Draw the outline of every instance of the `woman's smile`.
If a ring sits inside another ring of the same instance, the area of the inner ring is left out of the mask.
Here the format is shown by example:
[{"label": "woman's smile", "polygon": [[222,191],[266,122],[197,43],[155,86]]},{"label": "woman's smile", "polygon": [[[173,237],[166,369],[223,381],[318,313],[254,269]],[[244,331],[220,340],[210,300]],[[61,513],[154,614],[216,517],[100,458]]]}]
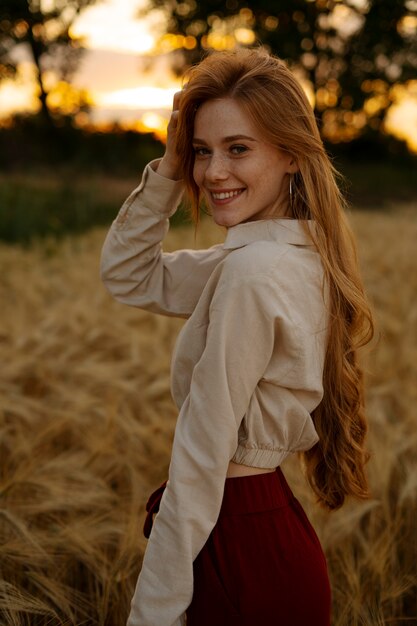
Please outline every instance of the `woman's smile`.
[{"label": "woman's smile", "polygon": [[237,198],[246,190],[242,188],[243,189],[236,189],[228,190],[230,189],[214,190],[208,190],[214,203],[220,205],[229,203]]},{"label": "woman's smile", "polygon": [[238,101],[231,98],[221,98],[207,101],[199,107],[195,117],[193,142],[194,156],[193,176],[196,183],[202,192],[215,222],[228,228],[245,221],[283,216],[287,213],[289,196],[289,174],[295,172],[297,167],[291,156],[266,141],[264,137]]}]

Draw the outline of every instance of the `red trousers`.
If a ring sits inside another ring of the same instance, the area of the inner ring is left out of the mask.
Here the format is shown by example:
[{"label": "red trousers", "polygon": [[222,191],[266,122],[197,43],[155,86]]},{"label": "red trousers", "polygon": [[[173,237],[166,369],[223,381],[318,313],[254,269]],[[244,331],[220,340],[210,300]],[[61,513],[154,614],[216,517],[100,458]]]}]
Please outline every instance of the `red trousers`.
[{"label": "red trousers", "polygon": [[[331,595],[326,562],[319,540],[301,505],[292,493],[280,468],[274,472],[226,479],[224,496],[218,520],[209,537],[194,562],[194,591],[192,601],[187,610],[187,626],[330,626],[330,613]],[[147,508],[149,512],[144,531],[149,537],[153,512],[157,511],[164,484],[149,499]]]}]

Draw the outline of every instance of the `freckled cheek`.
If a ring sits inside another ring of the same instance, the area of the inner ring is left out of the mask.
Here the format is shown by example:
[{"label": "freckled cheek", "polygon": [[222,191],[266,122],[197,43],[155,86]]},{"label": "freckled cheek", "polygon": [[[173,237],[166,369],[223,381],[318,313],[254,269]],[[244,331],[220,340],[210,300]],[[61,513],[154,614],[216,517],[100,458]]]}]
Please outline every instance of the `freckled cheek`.
[{"label": "freckled cheek", "polygon": [[267,164],[262,168],[260,168],[258,175],[256,178],[258,185],[263,187],[264,189],[268,190],[272,193],[278,194],[282,186],[283,182],[284,174],[279,168]]},{"label": "freckled cheek", "polygon": [[200,187],[202,183],[204,178],[204,173],[202,165],[203,164],[195,163],[193,169],[193,176],[195,183]]}]

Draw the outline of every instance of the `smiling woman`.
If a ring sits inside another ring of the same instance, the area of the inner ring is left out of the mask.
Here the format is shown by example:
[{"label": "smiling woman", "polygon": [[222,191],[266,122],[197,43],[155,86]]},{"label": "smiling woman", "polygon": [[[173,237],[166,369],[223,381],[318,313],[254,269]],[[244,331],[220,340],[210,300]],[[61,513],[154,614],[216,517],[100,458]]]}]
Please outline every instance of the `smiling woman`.
[{"label": "smiling woman", "polygon": [[[102,277],[111,294],[121,302],[161,314],[187,318],[172,357],[172,394],[179,411],[174,437],[168,480],[149,497],[144,534],[149,540],[131,606],[128,626],[186,626],[271,626],[279,622],[293,626],[330,626],[330,592],[326,561],[318,537],[286,481],[280,465],[291,454],[300,454],[309,482],[323,507],[338,509],[348,495],[367,498],[363,375],[356,359],[357,349],[372,337],[372,317],[363,291],[354,243],[334,169],[322,143],[314,113],[304,91],[284,62],[262,50],[238,50],[212,54],[190,70],[184,90],[175,96],[164,157],[147,165],[142,181],[125,202],[107,235],[102,254]],[[227,227],[225,243],[203,250],[183,249],[164,254],[161,244],[171,218],[178,206],[185,187],[189,191],[196,220],[203,197],[217,223]]]},{"label": "smiling woman", "polygon": [[206,101],[198,111],[195,118],[193,145],[195,154],[193,176],[196,183],[202,192],[215,222],[220,225],[229,227],[239,223],[251,220],[286,216],[288,207],[286,202],[289,196],[288,177],[283,185],[285,175],[297,171],[297,165],[290,155],[277,150],[260,132],[235,99],[229,98]]}]

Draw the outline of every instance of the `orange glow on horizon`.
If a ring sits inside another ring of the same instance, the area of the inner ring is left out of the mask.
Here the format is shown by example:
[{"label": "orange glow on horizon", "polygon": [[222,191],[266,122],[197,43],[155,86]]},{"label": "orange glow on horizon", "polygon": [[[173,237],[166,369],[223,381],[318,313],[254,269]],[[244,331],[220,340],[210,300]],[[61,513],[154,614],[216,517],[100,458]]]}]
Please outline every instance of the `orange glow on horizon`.
[{"label": "orange glow on horizon", "polygon": [[384,124],[384,130],[389,133],[403,140],[407,143],[408,147],[413,153],[417,154],[417,79],[409,82],[408,89],[401,86],[394,86],[402,88],[395,91],[398,95],[397,100],[390,108],[387,114]]},{"label": "orange glow on horizon", "polygon": [[128,89],[118,90],[94,95],[95,105],[108,108],[116,108],[135,109],[139,108],[144,109],[171,109],[174,93],[181,88],[179,81],[178,83],[166,88],[150,86],[145,86]]},{"label": "orange glow on horizon", "polygon": [[165,144],[167,133],[168,119],[158,114],[152,112],[148,112],[141,117],[133,128],[133,130],[140,132],[153,132],[154,136]]},{"label": "orange glow on horizon", "polygon": [[[117,123],[117,128],[123,131],[133,131],[139,133],[152,133],[154,137],[163,143],[166,142],[168,119],[158,114],[152,112],[148,112],[141,115],[138,119],[132,120],[123,120]],[[81,112],[75,116],[74,120],[76,126],[90,132],[113,132],[115,128],[115,122],[109,121],[93,122],[87,112]]]}]

